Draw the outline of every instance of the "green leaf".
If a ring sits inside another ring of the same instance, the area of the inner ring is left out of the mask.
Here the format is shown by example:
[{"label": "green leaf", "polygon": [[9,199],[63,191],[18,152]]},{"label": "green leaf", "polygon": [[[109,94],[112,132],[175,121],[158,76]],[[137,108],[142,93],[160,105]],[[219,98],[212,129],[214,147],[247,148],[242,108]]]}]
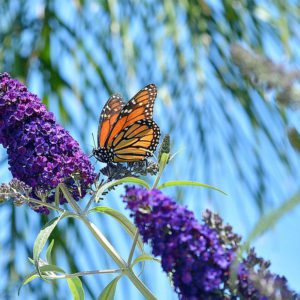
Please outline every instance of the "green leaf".
[{"label": "green leaf", "polygon": [[122,275],[119,275],[110,282],[104,289],[101,293],[98,298],[98,300],[113,300],[114,298],[115,293],[117,284]]},{"label": "green leaf", "polygon": [[235,286],[236,279],[237,275],[236,268],[243,256],[243,253],[248,250],[252,241],[259,236],[260,236],[265,232],[276,224],[284,215],[293,210],[296,205],[300,204],[300,191],[292,197],[286,201],[279,207],[268,214],[260,218],[259,222],[258,222],[249,235],[246,241],[240,247],[237,252],[237,256],[231,267],[232,269],[230,277],[230,285]]},{"label": "green leaf", "polygon": [[[98,206],[89,210],[88,213],[96,212],[99,213],[103,213],[108,215],[112,217],[120,223],[124,228],[129,235],[133,238],[134,238],[136,232],[136,228],[132,222],[125,216],[121,213],[109,207],[103,206]],[[143,243],[141,238],[139,235],[138,241],[138,245],[139,249],[143,252]]]},{"label": "green leaf", "polygon": [[207,184],[202,183],[194,181],[170,181],[165,183],[164,183],[159,186],[158,189],[162,189],[167,187],[178,186],[194,186],[203,187],[218,191],[219,192],[225,195],[227,195],[225,192],[215,187],[211,186]]},{"label": "green leaf", "polygon": [[135,259],[132,263],[132,267],[138,263],[146,261],[154,261],[160,263],[161,261],[161,260],[154,257],[148,254],[145,253],[141,255],[136,258]]},{"label": "green leaf", "polygon": [[52,249],[54,245],[54,239],[52,239],[51,242],[48,247],[46,253],[46,259],[49,264],[51,264],[52,260],[51,255]]},{"label": "green leaf", "polygon": [[28,258],[29,262],[33,264],[34,265],[35,264],[33,259],[29,257]]},{"label": "green leaf", "polygon": [[299,192],[294,195],[294,196],[287,200],[279,207],[268,214],[260,218],[259,222],[258,222],[249,235],[246,241],[242,247],[241,246],[242,252],[247,249],[248,249],[251,242],[257,237],[261,235],[276,224],[284,215],[293,210],[296,205],[300,204],[300,190]]},{"label": "green leaf", "polygon": [[27,284],[36,278],[39,278],[39,275],[37,275],[37,272],[33,272],[26,276],[18,290],[18,297],[23,286]]},{"label": "green leaf", "polygon": [[[65,271],[59,267],[58,267],[55,265],[43,265],[45,266],[40,266],[39,269],[40,273],[51,272],[53,272],[65,274]],[[19,294],[22,287],[30,282],[34,279],[40,277],[38,274],[37,270],[36,270],[27,275],[24,279],[21,286],[20,287],[18,291],[18,295]]]},{"label": "green leaf", "polygon": [[[61,268],[55,265],[51,264],[47,264],[47,265],[40,266],[40,271],[44,273],[45,272],[55,272],[65,274],[65,271]],[[37,272],[36,270],[35,272]]]},{"label": "green leaf", "polygon": [[104,191],[114,186],[125,183],[133,183],[141,185],[147,188],[148,189],[150,188],[148,184],[143,180],[139,178],[131,177],[126,177],[121,179],[112,181],[107,183],[100,187],[95,196],[95,200],[96,204],[99,200],[98,199],[100,198]]},{"label": "green leaf", "polygon": [[42,276],[40,272],[39,261],[39,257],[50,235],[56,226],[59,222],[64,216],[64,214],[61,215],[61,216],[54,219],[49,222],[42,228],[37,237],[34,244],[33,253],[33,257],[37,271],[41,278],[42,278]]},{"label": "green leaf", "polygon": [[84,300],[85,296],[84,295],[84,291],[82,285],[82,283],[79,277],[74,277],[72,278],[67,278],[68,285],[71,292],[73,296],[73,300]]}]

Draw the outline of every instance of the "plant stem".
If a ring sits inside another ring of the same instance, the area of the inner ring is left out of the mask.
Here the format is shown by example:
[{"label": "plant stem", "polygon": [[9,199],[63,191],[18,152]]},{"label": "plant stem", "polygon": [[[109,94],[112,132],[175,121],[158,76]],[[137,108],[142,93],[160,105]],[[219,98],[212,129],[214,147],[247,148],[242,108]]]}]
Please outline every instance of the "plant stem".
[{"label": "plant stem", "polygon": [[151,300],[155,300],[156,298],[151,292],[144,284],[134,273],[128,266],[127,264],[121,257],[110,243],[97,227],[88,219],[86,215],[81,209],[76,202],[64,184],[60,184],[60,187],[65,197],[75,211],[78,215],[79,219],[84,223],[100,244],[111,257],[119,267],[122,272],[127,276],[136,287],[143,295],[147,299]]},{"label": "plant stem", "polygon": [[84,211],[86,214],[88,210],[93,202],[95,202],[96,197],[98,194],[99,189],[101,189],[101,187],[105,184],[100,184],[96,189],[96,190],[92,196],[92,198],[91,196],[84,210]]},{"label": "plant stem", "polygon": [[104,274],[119,273],[123,271],[119,269],[110,269],[108,270],[101,270],[89,271],[85,271],[68,274],[58,275],[53,276],[49,276],[46,278],[57,279],[72,278],[80,276],[92,275],[99,274]]},{"label": "plant stem", "polygon": [[156,299],[149,289],[145,286],[143,282],[135,275],[131,269],[128,269],[128,265],[126,263],[119,255],[113,247],[105,237],[92,222],[90,222],[86,216],[82,215],[81,214],[80,218],[85,224],[95,237],[102,246],[115,262],[123,271],[132,282],[139,290],[144,296],[146,299],[150,299],[152,300]]},{"label": "plant stem", "polygon": [[160,169],[158,174],[153,185],[152,189],[156,188],[158,184],[162,174],[163,170],[164,169]]},{"label": "plant stem", "polygon": [[134,252],[136,246],[138,241],[139,233],[138,229],[136,229],[136,230],[133,241],[131,249],[129,255],[127,263],[129,267],[131,264]]},{"label": "plant stem", "polygon": [[[36,199],[24,196],[22,196],[22,199],[28,203],[33,203],[37,204],[41,206],[44,206],[57,211],[64,214],[65,210],[58,207],[52,205],[46,202],[42,202],[41,200]],[[15,197],[15,193],[0,193],[0,195]]]},{"label": "plant stem", "polygon": [[25,198],[27,203],[34,203],[40,205],[40,206],[44,206],[53,210],[55,210],[61,213],[64,213],[65,211],[65,210],[50,204],[33,198]]},{"label": "plant stem", "polygon": [[164,170],[169,160],[169,158],[170,154],[164,153],[163,153],[161,157],[161,160],[159,164],[159,172],[157,176],[153,185],[152,189],[156,188],[158,184]]}]

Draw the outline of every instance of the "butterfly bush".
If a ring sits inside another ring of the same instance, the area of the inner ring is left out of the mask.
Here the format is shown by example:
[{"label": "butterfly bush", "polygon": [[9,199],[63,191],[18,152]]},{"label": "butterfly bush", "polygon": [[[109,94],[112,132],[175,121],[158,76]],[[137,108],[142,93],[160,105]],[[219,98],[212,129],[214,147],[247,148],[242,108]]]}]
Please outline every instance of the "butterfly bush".
[{"label": "butterfly bush", "polygon": [[133,187],[127,187],[125,196],[123,198],[126,203],[145,243],[150,242],[155,256],[160,256],[163,270],[172,276],[174,286],[181,299],[253,299],[257,300],[278,299],[299,299],[297,295],[288,289],[286,279],[277,275],[272,274],[268,269],[270,264],[257,256],[252,248],[248,255],[238,266],[236,272],[236,279],[233,287],[230,277],[231,268],[235,265],[236,252],[241,238],[233,232],[231,226],[225,225],[220,217],[207,210],[204,214],[202,225],[197,221],[193,213],[183,206],[178,204],[158,190],[149,190]]},{"label": "butterfly bush", "polygon": [[[6,73],[1,73],[0,78],[0,143],[7,149],[9,168],[14,178],[21,180],[35,191],[42,191],[47,194],[63,181],[67,184],[76,200],[85,194],[88,187],[95,180],[95,174],[92,166],[87,156],[82,152],[77,141],[72,138],[69,132],[56,123],[53,113],[47,111],[46,107],[37,96],[29,92],[25,85],[12,78]],[[51,194],[47,196],[47,202],[53,202],[55,197]],[[39,207],[38,211],[44,213],[48,213],[48,209],[44,207]],[[77,182],[81,188],[81,193],[77,187]],[[64,203],[65,199],[61,198],[59,202]]]}]

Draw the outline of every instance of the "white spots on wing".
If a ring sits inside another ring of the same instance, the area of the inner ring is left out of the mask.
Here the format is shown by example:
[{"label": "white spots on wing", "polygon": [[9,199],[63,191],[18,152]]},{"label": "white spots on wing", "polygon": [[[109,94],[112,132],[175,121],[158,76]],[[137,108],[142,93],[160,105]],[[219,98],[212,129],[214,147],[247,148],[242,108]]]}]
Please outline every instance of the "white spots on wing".
[{"label": "white spots on wing", "polygon": [[127,114],[132,112],[132,109],[126,109],[122,111],[122,113],[126,113]]}]

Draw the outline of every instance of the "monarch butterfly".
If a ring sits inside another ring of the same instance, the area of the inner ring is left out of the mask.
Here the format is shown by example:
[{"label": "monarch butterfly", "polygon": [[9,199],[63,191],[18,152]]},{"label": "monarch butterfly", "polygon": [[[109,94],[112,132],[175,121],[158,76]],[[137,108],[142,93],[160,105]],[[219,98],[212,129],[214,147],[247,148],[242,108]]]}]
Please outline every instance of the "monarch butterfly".
[{"label": "monarch butterfly", "polygon": [[153,120],[153,108],[157,93],[156,85],[150,84],[141,89],[126,105],[120,94],[114,94],[110,97],[102,110],[100,116],[97,139],[99,146],[92,151],[97,160],[107,163],[114,162],[132,162],[141,161],[153,155],[159,141],[160,135],[160,130],[158,126]]}]

